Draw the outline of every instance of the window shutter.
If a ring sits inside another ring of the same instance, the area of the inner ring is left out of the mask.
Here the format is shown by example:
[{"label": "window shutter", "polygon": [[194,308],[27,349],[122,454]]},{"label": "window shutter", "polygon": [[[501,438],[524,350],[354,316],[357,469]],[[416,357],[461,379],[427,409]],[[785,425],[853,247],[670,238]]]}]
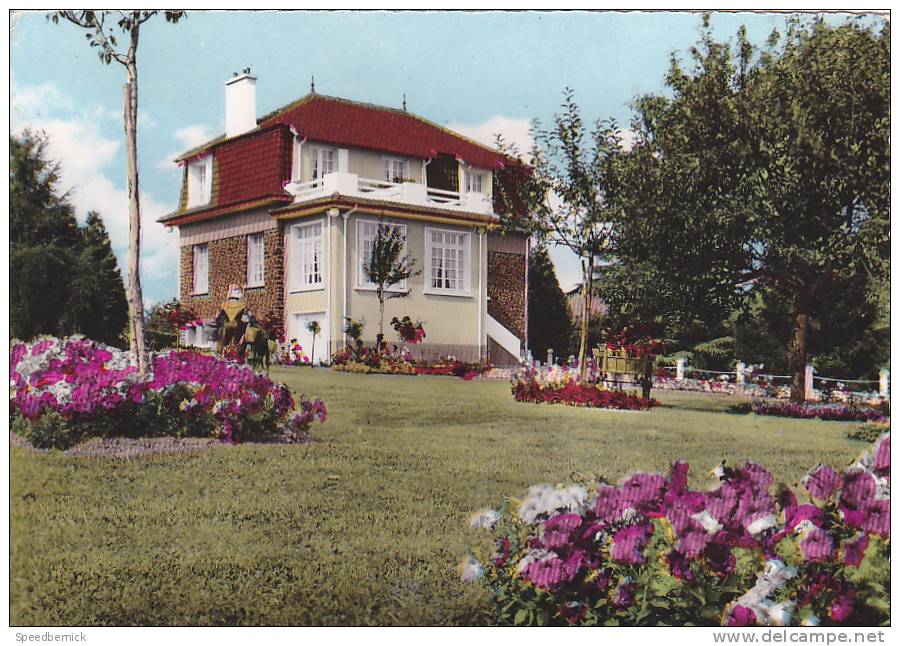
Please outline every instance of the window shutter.
[{"label": "window shutter", "polygon": [[344,173],[349,172],[349,153],[348,149],[338,149],[337,172]]}]

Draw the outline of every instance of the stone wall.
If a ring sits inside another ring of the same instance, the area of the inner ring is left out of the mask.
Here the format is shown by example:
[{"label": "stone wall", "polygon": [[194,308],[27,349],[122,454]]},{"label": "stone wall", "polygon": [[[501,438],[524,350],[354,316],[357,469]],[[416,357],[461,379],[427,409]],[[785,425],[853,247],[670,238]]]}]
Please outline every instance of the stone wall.
[{"label": "stone wall", "polygon": [[193,279],[193,246],[181,247],[181,302],[196,313],[199,318],[208,319],[216,316],[226,296],[228,285],[234,283],[242,286],[249,309],[255,316],[266,319],[282,321],[284,309],[283,275],[284,271],[284,249],[283,236],[280,228],[264,232],[265,258],[265,287],[247,288],[247,235],[242,235],[209,242],[209,291],[207,295],[195,296],[191,294]]},{"label": "stone wall", "polygon": [[[526,261],[524,236],[519,237],[515,242],[520,244],[513,245],[509,235],[502,245],[489,239],[488,252],[488,313],[521,340],[525,340],[525,311]],[[521,246],[521,251],[515,248]]]}]

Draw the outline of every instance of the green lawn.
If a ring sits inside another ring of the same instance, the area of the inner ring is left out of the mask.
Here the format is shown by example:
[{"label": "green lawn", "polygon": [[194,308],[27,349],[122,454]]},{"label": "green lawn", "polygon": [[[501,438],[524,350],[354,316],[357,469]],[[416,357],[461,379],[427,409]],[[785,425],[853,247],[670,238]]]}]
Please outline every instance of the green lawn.
[{"label": "green lawn", "polygon": [[645,414],[514,403],[506,382],[470,382],[444,377],[361,375],[306,369],[283,369],[272,373],[299,392],[325,398],[331,418],[313,429],[317,442],[305,445],[221,446],[191,454],[149,456],[130,460],[45,454],[13,448],[11,462],[11,623],[20,624],[92,625],[97,624],[489,624],[491,612],[479,587],[459,583],[456,566],[468,546],[487,539],[485,534],[465,527],[469,513],[522,493],[529,484],[602,476],[614,481],[633,469],[665,470],[673,457],[691,462],[695,483],[722,460],[754,459],[769,467],[778,479],[794,484],[808,468],[823,460],[842,466],[868,445],[844,439],[847,424],[724,414],[729,398],[681,393],[657,394],[664,406]]}]

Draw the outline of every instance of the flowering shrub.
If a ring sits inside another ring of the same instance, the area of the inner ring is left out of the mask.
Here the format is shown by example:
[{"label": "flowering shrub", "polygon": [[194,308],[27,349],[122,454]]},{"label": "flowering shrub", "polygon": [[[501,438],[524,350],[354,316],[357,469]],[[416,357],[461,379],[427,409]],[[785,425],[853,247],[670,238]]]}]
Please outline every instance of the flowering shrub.
[{"label": "flowering shrub", "polygon": [[276,383],[243,365],[192,352],[171,352],[154,356],[151,362],[151,374],[141,380],[129,353],[76,336],[66,339],[44,338],[29,344],[13,340],[10,354],[11,410],[16,428],[38,447],[66,448],[87,437],[176,435],[212,436],[234,443],[261,433],[278,431],[293,439],[301,438],[315,419],[326,420],[326,410],[322,401],[301,399],[298,406],[287,387]]},{"label": "flowering shrub", "polygon": [[803,403],[777,402],[761,400],[751,403],[751,411],[759,415],[772,415],[785,417],[839,421],[886,421],[885,412],[877,408],[864,406],[849,406],[837,403]]},{"label": "flowering shrub", "polygon": [[619,390],[606,389],[601,383],[580,380],[574,370],[560,369],[555,367],[546,373],[542,373],[532,368],[526,368],[515,376],[512,383],[512,394],[517,401],[539,403],[562,403],[575,406],[632,410],[646,410],[658,404],[654,399],[647,399],[635,394]]},{"label": "flowering shrub", "polygon": [[653,473],[635,473],[616,486],[533,486],[522,501],[508,501],[499,512],[481,511],[469,523],[474,527],[492,528],[496,535],[492,553],[480,559],[468,558],[460,568],[465,579],[482,579],[490,587],[501,624],[668,625],[766,625],[873,624],[889,621],[890,439],[886,434],[875,447],[841,474],[821,463],[801,481],[813,502],[802,504],[788,487],[773,487],[773,476],[762,466],[748,461],[737,468],[718,467],[716,484],[706,492],[688,488],[688,463],[675,461],[668,477]]},{"label": "flowering shrub", "polygon": [[409,316],[404,316],[402,320],[394,316],[391,321],[392,327],[398,334],[402,341],[412,344],[417,344],[422,342],[426,335],[421,321],[413,322]]}]

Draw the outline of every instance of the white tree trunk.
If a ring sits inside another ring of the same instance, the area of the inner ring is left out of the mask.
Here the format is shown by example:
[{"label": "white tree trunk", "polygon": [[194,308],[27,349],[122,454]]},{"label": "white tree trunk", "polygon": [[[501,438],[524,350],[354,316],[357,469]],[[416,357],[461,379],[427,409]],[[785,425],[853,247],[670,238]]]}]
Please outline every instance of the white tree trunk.
[{"label": "white tree trunk", "polygon": [[141,225],[139,191],[139,179],[137,158],[137,71],[135,62],[131,60],[127,66],[128,80],[124,88],[124,124],[128,173],[127,179],[129,202],[129,238],[128,281],[126,291],[129,313],[130,348],[137,360],[139,374],[143,375],[147,374],[148,362],[144,334],[144,309],[140,276],[140,253]]}]

